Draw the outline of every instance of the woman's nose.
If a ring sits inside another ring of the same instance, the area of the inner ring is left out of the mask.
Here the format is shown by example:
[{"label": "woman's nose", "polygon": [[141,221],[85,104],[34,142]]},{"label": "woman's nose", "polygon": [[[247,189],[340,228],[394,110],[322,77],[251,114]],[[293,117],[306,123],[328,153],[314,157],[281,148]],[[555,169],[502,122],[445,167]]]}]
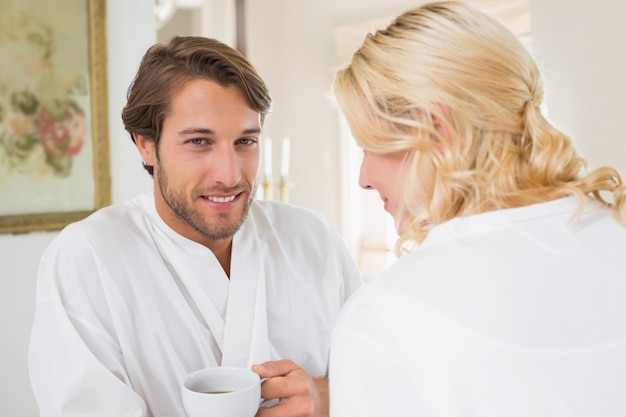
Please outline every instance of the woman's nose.
[{"label": "woman's nose", "polygon": [[359,177],[359,186],[364,189],[373,189],[369,181],[367,173],[367,157],[364,155],[361,163]]}]

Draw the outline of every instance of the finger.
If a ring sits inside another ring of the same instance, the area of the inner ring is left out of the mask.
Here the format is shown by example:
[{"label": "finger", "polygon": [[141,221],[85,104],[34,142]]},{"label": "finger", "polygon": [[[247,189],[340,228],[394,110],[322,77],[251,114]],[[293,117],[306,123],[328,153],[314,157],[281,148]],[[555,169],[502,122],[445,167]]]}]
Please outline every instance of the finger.
[{"label": "finger", "polygon": [[275,361],[268,361],[261,364],[257,364],[252,366],[252,370],[256,373],[262,378],[269,378],[279,376],[285,376],[292,372],[301,369],[293,361],[286,359]]},{"label": "finger", "polygon": [[263,383],[261,387],[261,396],[266,399],[280,398],[282,399],[297,396],[309,396],[314,387],[312,381],[303,370],[292,371],[288,376],[272,377]]}]

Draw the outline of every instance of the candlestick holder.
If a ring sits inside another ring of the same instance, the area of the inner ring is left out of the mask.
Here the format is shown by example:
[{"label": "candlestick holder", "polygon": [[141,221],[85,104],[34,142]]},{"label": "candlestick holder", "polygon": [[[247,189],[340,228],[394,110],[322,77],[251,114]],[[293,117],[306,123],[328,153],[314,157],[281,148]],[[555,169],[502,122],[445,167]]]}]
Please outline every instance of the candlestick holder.
[{"label": "candlestick holder", "polygon": [[289,200],[289,191],[292,187],[293,185],[289,181],[285,179],[281,179],[281,182],[279,183],[280,199],[283,202],[288,202]]},{"label": "candlestick holder", "polygon": [[273,198],[273,183],[267,180],[265,180],[262,185],[263,185],[263,196],[264,200],[272,200]]}]

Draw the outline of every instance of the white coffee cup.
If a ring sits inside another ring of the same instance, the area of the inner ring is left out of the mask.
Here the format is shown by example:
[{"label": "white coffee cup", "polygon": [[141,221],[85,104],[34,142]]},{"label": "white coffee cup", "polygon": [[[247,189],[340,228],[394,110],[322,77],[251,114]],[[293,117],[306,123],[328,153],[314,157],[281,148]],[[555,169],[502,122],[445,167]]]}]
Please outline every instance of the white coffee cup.
[{"label": "white coffee cup", "polygon": [[188,417],[253,417],[258,410],[261,401],[260,392],[261,377],[249,369],[234,367],[213,367],[199,370],[188,374],[183,380],[181,390],[183,404]]}]

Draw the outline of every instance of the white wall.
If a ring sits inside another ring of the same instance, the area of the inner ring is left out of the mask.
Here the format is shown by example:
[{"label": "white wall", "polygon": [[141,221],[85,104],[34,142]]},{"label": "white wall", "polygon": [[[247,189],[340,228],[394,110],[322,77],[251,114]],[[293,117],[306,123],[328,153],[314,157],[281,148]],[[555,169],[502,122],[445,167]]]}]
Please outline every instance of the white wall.
[{"label": "white wall", "polygon": [[[333,57],[333,30],[337,26],[395,13],[415,3],[408,0],[320,0],[316,1],[270,0],[250,0],[248,48],[253,62],[267,81],[275,99],[275,112],[267,126],[267,133],[274,137],[291,136],[293,149],[292,178],[296,186],[291,195],[292,202],[320,210],[339,230],[341,206],[338,124],[326,96],[331,78],[330,68]],[[626,142],[623,138],[626,127],[626,48],[625,3],[621,0],[604,0],[601,6],[580,0],[539,0],[533,3],[534,42],[539,51],[554,96],[559,97],[551,103],[551,115],[558,125],[575,138],[581,149],[590,156],[593,164],[608,163],[617,166],[626,174]],[[28,382],[26,359],[28,336],[33,315],[36,267],[42,251],[55,233],[36,233],[22,236],[0,235],[0,328],[2,332],[0,388],[0,416],[35,417],[37,413]],[[156,38],[152,16],[152,0],[108,0],[109,84],[110,131],[113,201],[118,202],[150,187],[150,179],[140,166],[139,159],[121,124],[119,115],[124,102],[126,89],[145,50]]]},{"label": "white wall", "polygon": [[582,154],[588,158],[591,167],[602,165],[611,165],[619,169],[622,175],[626,177],[626,24],[626,3],[622,0],[605,0],[591,3],[585,0],[533,0],[531,4],[533,24],[533,41],[544,69],[549,91],[548,101],[551,118],[555,124],[572,137]]}]

